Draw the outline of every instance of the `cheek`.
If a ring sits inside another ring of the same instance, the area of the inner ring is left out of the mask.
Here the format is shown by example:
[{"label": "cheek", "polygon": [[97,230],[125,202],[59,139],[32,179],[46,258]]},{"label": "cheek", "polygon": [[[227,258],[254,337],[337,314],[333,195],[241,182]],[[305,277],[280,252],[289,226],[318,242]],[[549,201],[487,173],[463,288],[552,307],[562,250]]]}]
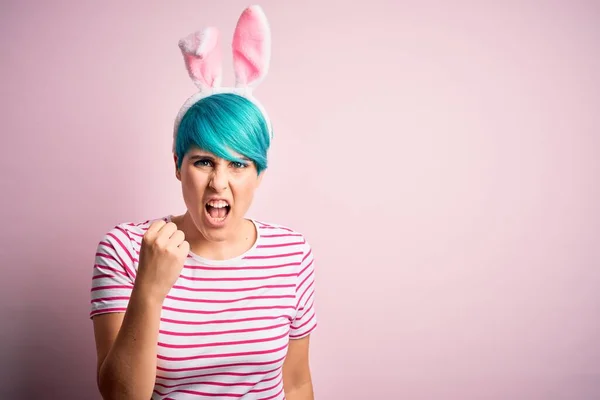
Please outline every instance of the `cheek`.
[{"label": "cheek", "polygon": [[205,186],[205,177],[201,174],[187,171],[184,173],[182,173],[182,177],[181,182],[183,192],[186,196],[190,198],[194,198],[201,197],[203,193]]},{"label": "cheek", "polygon": [[231,185],[234,196],[236,203],[242,203],[247,204],[251,202],[253,198],[256,187],[256,179],[249,177],[245,177],[240,179],[235,180]]}]

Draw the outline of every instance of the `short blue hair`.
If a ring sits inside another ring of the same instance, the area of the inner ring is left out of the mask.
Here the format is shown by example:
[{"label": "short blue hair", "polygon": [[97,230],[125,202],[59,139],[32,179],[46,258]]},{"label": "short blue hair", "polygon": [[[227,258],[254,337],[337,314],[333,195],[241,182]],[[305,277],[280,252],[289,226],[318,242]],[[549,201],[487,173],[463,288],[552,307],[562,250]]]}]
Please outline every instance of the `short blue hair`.
[{"label": "short blue hair", "polygon": [[231,93],[220,93],[203,98],[190,107],[181,120],[176,134],[175,151],[178,158],[178,168],[180,168],[183,158],[193,145],[228,161],[244,162],[231,154],[230,149],[252,160],[259,174],[267,168],[267,153],[270,146],[270,134],[268,125],[262,112],[253,102],[239,95]]}]

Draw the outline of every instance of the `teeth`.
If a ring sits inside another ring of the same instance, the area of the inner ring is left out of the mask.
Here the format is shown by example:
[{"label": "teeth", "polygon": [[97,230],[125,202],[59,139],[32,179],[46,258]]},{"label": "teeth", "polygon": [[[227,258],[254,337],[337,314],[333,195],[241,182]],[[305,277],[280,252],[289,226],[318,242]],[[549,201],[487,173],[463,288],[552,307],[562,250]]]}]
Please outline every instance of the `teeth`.
[{"label": "teeth", "polygon": [[207,204],[214,208],[223,208],[227,206],[228,206],[228,204],[227,202],[222,200],[217,200],[219,201],[211,201]]}]

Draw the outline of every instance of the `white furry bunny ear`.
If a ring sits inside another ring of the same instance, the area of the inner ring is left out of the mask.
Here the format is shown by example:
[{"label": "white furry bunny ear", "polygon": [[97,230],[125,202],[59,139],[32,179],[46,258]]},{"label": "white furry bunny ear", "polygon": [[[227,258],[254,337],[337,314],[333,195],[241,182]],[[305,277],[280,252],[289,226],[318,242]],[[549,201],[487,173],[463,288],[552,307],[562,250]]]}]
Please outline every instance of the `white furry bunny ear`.
[{"label": "white furry bunny ear", "polygon": [[233,50],[233,61],[236,80],[236,87],[247,87],[252,88],[257,86],[264,78],[268,71],[270,62],[271,50],[271,35],[270,30],[266,16],[260,6],[256,5],[248,7],[244,10],[239,19],[235,29],[232,46]]},{"label": "white furry bunny ear", "polygon": [[222,75],[222,55],[219,37],[219,32],[216,28],[210,27],[200,31],[195,32],[180,40],[179,43],[189,75],[200,91],[205,91],[220,86]]}]

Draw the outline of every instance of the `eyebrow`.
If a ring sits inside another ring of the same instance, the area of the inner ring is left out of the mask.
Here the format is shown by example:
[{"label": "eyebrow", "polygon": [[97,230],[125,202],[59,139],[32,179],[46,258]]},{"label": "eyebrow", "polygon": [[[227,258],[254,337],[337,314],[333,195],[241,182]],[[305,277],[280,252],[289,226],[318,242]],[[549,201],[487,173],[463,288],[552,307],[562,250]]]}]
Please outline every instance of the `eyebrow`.
[{"label": "eyebrow", "polygon": [[188,158],[191,160],[193,160],[203,158],[214,159],[214,157],[209,155],[199,154],[195,154],[197,155],[192,155]]}]

